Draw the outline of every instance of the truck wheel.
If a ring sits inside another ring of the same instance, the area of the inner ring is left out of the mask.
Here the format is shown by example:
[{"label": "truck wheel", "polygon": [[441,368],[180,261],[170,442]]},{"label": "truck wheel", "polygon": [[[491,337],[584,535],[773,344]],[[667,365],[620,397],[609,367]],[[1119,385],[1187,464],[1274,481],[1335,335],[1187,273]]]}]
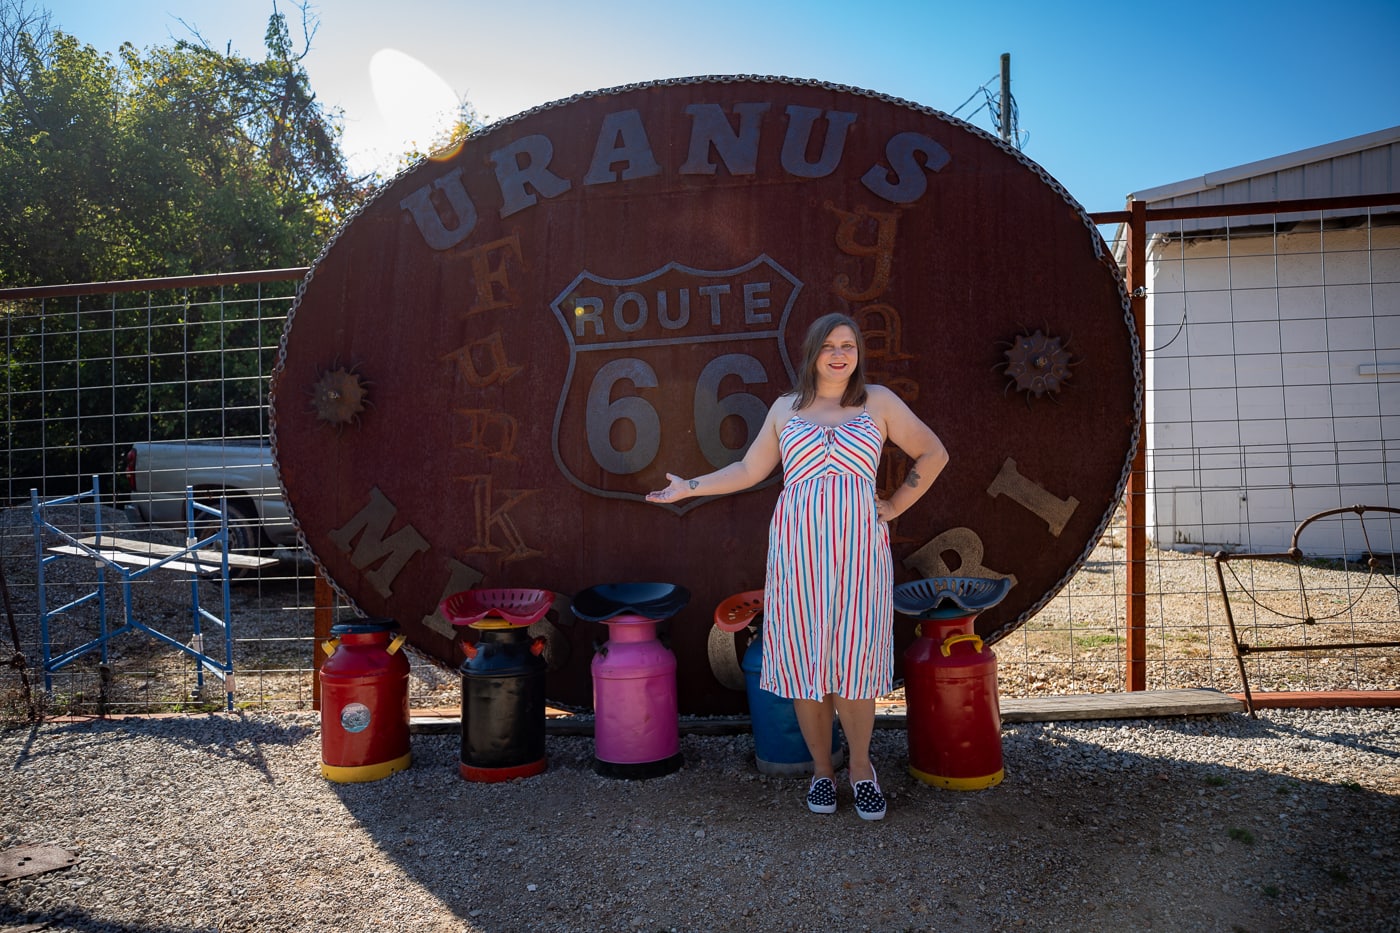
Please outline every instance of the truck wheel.
[{"label": "truck wheel", "polygon": [[[261,549],[262,539],[257,517],[249,505],[236,500],[228,500],[228,521],[229,551],[231,555],[236,553],[254,557],[262,556]],[[218,520],[206,515],[196,526],[196,535],[202,539],[216,533],[218,529]],[[230,579],[240,579],[257,575],[257,569],[230,565],[229,571]],[[220,501],[216,500],[201,500],[201,504],[218,509]]]}]

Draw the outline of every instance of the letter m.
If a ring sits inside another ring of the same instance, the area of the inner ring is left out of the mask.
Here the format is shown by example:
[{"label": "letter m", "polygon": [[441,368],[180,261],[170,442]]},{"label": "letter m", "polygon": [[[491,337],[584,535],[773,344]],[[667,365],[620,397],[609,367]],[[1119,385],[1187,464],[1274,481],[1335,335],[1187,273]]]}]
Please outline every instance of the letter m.
[{"label": "letter m", "polygon": [[342,552],[349,553],[351,562],[361,572],[377,563],[379,568],[364,575],[381,597],[388,598],[392,592],[391,583],[414,555],[429,549],[429,543],[410,525],[406,525],[386,538],[385,533],[398,511],[376,486],[371,490],[369,503],[344,526],[328,533],[328,537]]}]

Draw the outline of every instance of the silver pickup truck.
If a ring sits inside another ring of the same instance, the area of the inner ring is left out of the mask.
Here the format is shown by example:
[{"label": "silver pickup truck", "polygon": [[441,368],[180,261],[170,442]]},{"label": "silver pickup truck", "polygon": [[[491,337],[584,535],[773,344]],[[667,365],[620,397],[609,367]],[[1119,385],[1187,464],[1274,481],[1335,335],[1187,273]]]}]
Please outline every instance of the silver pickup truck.
[{"label": "silver pickup truck", "polygon": [[[169,529],[184,529],[186,525],[185,487],[192,487],[199,502],[218,508],[220,497],[227,497],[230,541],[230,550],[273,556],[276,549],[296,549],[297,539],[272,462],[270,445],[259,441],[200,440],[181,442],[146,442],[134,444],[126,455],[124,465],[130,491],[124,510],[133,525]],[[207,516],[195,521],[201,537],[211,532]]]}]

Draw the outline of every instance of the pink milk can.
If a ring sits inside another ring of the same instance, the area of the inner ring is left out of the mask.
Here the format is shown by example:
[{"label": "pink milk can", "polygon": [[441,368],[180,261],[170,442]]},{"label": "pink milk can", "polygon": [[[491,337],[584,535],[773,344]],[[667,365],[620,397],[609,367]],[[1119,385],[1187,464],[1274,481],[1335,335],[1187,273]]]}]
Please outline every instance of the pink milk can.
[{"label": "pink milk can", "polygon": [[572,608],[576,618],[608,625],[609,639],[599,646],[591,665],[595,719],[595,770],[603,776],[638,779],[660,776],[676,771],[684,763],[679,746],[679,721],[675,655],[657,639],[657,625],[685,606],[690,595],[684,588],[668,584],[631,583],[594,586],[576,595]]}]

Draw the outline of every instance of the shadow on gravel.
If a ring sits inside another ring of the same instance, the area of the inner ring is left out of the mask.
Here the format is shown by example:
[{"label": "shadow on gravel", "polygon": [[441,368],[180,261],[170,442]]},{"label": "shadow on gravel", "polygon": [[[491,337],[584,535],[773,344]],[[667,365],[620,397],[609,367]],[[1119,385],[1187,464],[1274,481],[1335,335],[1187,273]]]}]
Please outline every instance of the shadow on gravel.
[{"label": "shadow on gravel", "polygon": [[[1275,739],[1280,739],[1286,736],[1304,740],[1320,742],[1341,747],[1350,748],[1376,755],[1381,758],[1400,762],[1400,748],[1388,747],[1370,742],[1359,736],[1340,731],[1318,732],[1297,729],[1289,724],[1260,720],[1260,724],[1265,731]],[[1391,775],[1400,788],[1400,770]]]},{"label": "shadow on gravel", "polygon": [[266,719],[251,719],[235,713],[206,716],[183,716],[164,718],[139,717],[106,719],[80,719],[58,724],[50,723],[43,726],[45,748],[35,751],[35,742],[39,734],[40,726],[28,726],[28,735],[9,767],[12,772],[41,775],[45,758],[54,756],[97,755],[104,746],[141,739],[169,744],[173,747],[239,764],[262,773],[271,784],[275,781],[262,750],[266,746],[294,746],[319,733],[315,726],[295,723],[280,724]]},{"label": "shadow on gravel", "polygon": [[46,933],[51,930],[72,933],[219,933],[218,926],[171,926],[164,924],[132,924],[106,920],[79,909],[68,909],[49,914],[23,914],[20,918],[0,921],[7,925],[0,926],[0,933]]},{"label": "shadow on gravel", "polygon": [[[994,787],[968,793],[936,789],[909,777],[905,732],[878,730],[873,749],[890,807],[886,821],[866,824],[855,815],[843,772],[837,815],[814,816],[803,806],[806,779],[758,776],[750,736],[683,737],[684,770],[649,782],[602,779],[591,771],[592,739],[550,736],[548,772],[502,785],[470,783],[457,776],[457,735],[413,736],[414,767],[379,782],[336,786],[335,793],[385,854],[420,888],[425,910],[458,916],[476,930],[791,930],[868,928],[872,930],[1123,929],[1244,931],[1342,929],[1363,933],[1400,929],[1400,798],[1328,773],[1328,746],[1345,746],[1364,768],[1391,769],[1400,749],[1353,735],[1318,734],[1283,723],[1236,718],[1008,724],[1003,731],[1006,780]],[[1259,746],[1294,745],[1278,765]],[[1298,771],[1299,757],[1316,765]]]}]

